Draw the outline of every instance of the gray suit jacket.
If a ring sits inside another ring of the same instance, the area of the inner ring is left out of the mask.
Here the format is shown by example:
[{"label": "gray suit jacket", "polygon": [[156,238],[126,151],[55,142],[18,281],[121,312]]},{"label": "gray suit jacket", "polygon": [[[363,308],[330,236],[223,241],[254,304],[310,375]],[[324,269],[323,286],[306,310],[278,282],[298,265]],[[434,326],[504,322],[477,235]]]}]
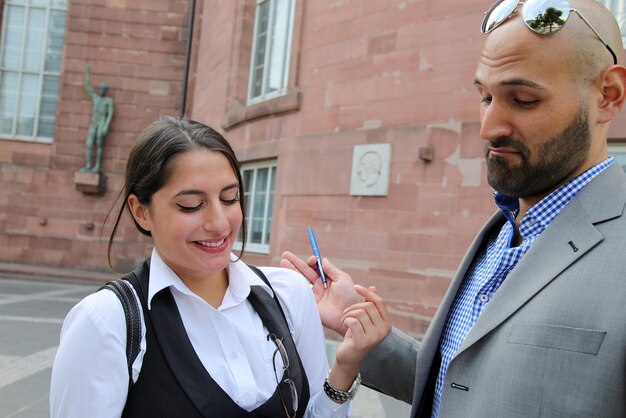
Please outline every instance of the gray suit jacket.
[{"label": "gray suit jacket", "polygon": [[[618,164],[614,164],[594,179],[569,202],[513,269],[483,311],[449,366],[441,400],[440,417],[551,417],[626,417],[626,215],[626,175]],[[504,218],[498,212],[490,219],[477,236],[465,256],[421,344],[395,329],[365,360],[362,371],[364,382],[369,386],[412,404],[412,417],[430,416],[434,379],[439,367],[439,341],[451,305],[469,266],[492,229],[502,225]]]}]

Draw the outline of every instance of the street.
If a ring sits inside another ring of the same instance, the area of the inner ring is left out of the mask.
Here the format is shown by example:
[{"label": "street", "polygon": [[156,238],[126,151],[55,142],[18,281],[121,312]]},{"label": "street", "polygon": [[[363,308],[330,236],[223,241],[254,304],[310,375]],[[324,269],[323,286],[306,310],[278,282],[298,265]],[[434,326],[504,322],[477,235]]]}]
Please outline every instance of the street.
[{"label": "street", "polygon": [[[37,280],[28,280],[7,275],[0,278],[0,418],[42,418],[49,417],[49,385],[52,365],[59,341],[59,335],[63,320],[68,311],[85,296],[97,289],[100,285]],[[408,417],[410,410],[409,406],[362,387],[359,391],[354,402],[353,418],[395,418]],[[328,354],[333,352],[337,342],[327,341]]]}]

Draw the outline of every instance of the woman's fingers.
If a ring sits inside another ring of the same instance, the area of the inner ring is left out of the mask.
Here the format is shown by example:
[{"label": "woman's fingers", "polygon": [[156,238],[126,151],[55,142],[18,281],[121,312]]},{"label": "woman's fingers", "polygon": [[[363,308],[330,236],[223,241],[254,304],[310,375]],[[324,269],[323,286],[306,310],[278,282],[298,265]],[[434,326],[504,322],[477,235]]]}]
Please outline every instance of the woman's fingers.
[{"label": "woman's fingers", "polygon": [[351,306],[344,311],[343,323],[352,331],[352,335],[357,345],[363,347],[380,342],[391,330],[391,326],[383,298],[376,294],[372,288],[367,289],[358,285],[354,285],[356,292],[364,297],[364,301],[355,304]]},{"label": "woman's fingers", "polygon": [[[364,302],[360,302],[362,303],[371,302],[375,308],[371,309],[372,314],[374,312],[384,321],[388,321],[388,314],[384,300],[381,296],[376,293],[376,289],[373,285],[368,288],[358,285],[354,285],[356,292],[364,298]],[[346,309],[347,311],[354,307],[360,304],[356,304]],[[371,306],[369,305],[363,305],[366,306]]]}]

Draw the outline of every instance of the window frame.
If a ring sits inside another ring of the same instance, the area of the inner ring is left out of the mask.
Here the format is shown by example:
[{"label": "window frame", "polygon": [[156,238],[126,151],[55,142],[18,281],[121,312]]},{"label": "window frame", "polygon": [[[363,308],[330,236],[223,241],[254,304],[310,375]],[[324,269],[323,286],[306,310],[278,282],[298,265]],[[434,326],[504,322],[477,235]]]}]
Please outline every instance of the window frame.
[{"label": "window frame", "polygon": [[245,0],[237,10],[235,21],[235,51],[228,78],[229,92],[226,111],[221,122],[221,127],[227,131],[241,124],[260,118],[300,110],[301,94],[298,84],[299,53],[303,14],[303,0],[292,0],[292,10],[291,39],[288,60],[288,74],[286,74],[286,88],[284,94],[253,103],[248,103],[251,60],[254,34],[254,23],[256,19],[256,0]]},{"label": "window frame", "polygon": [[[249,192],[244,197],[246,214],[245,215],[246,222],[247,240],[245,247],[246,251],[261,254],[269,254],[270,250],[271,234],[271,228],[274,224],[273,213],[275,207],[274,200],[276,195],[277,159],[273,159],[246,163],[242,163],[240,169],[242,178],[244,180],[246,171],[253,171]],[[252,227],[255,193],[256,195],[256,180],[258,171],[262,169],[268,169],[268,176],[265,194],[266,199],[264,209],[263,220],[262,243],[255,243],[251,242],[252,236]],[[236,250],[241,250],[242,246],[241,236],[238,236],[233,248]],[[267,243],[263,241],[267,235]],[[272,225],[268,229],[268,222]],[[273,190],[271,187],[272,183],[274,186]],[[245,191],[246,185],[243,186]],[[269,210],[270,204],[272,209]]]},{"label": "window frame", "polygon": [[[55,109],[59,102],[58,98],[60,85],[62,63],[57,71],[49,71],[44,67],[50,39],[49,27],[51,22],[51,12],[61,12],[65,14],[64,21],[66,26],[67,22],[68,5],[66,1],[64,6],[53,4],[53,0],[48,0],[45,5],[32,4],[28,2],[18,2],[10,0],[5,0],[0,3],[2,10],[2,28],[0,32],[0,81],[8,73],[17,75],[16,91],[12,119],[11,133],[0,133],[0,140],[9,140],[50,144],[54,143],[54,132],[52,137],[38,136],[41,113],[42,100],[44,95],[44,77],[56,77],[58,81],[56,94]],[[17,68],[10,68],[4,67],[4,60],[6,34],[8,27],[8,7],[20,7],[24,9],[24,17],[23,24],[24,32],[21,39],[19,63]],[[29,27],[28,20],[32,9],[45,10],[45,19],[39,68],[36,70],[22,69],[26,53],[26,40]],[[32,136],[17,134],[20,103],[22,98],[20,92],[24,75],[32,75],[38,78],[35,107],[33,117]],[[56,110],[52,124],[56,124]],[[60,52],[61,60],[63,55],[63,44]],[[65,39],[65,27],[62,34]]]},{"label": "window frame", "polygon": [[[272,41],[278,34],[276,30],[276,14],[277,0],[256,0],[251,53],[248,79],[247,102],[247,106],[268,100],[278,96],[282,96],[287,93],[292,40],[294,29],[294,12],[296,0],[285,0],[289,2],[289,7],[285,32],[281,35],[285,36],[285,47],[283,51],[279,51],[283,54],[282,67],[280,77],[282,79],[279,88],[275,91],[268,92],[268,81],[272,71],[270,65],[273,52],[272,45]],[[265,52],[263,62],[262,82],[261,93],[257,96],[252,96],[254,83],[255,68],[261,65],[255,61],[259,38],[259,26],[260,16],[259,9],[264,3],[269,5],[267,31],[265,42]]]}]

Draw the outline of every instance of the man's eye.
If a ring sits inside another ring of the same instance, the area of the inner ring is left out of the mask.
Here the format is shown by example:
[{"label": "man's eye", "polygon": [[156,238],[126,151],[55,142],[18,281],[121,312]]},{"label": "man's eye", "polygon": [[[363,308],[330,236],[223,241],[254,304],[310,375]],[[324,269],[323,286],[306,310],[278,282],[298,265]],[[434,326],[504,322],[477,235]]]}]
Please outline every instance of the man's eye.
[{"label": "man's eye", "polygon": [[201,203],[195,206],[187,206],[179,204],[177,204],[177,205],[182,212],[193,212],[198,210],[202,207],[203,203]]},{"label": "man's eye", "polygon": [[528,108],[532,107],[538,103],[540,101],[538,100],[525,100],[515,99],[514,102],[519,106],[524,108]]},{"label": "man's eye", "polygon": [[481,103],[483,103],[490,104],[492,100],[492,98],[488,96],[484,96],[486,97],[481,97]]}]

